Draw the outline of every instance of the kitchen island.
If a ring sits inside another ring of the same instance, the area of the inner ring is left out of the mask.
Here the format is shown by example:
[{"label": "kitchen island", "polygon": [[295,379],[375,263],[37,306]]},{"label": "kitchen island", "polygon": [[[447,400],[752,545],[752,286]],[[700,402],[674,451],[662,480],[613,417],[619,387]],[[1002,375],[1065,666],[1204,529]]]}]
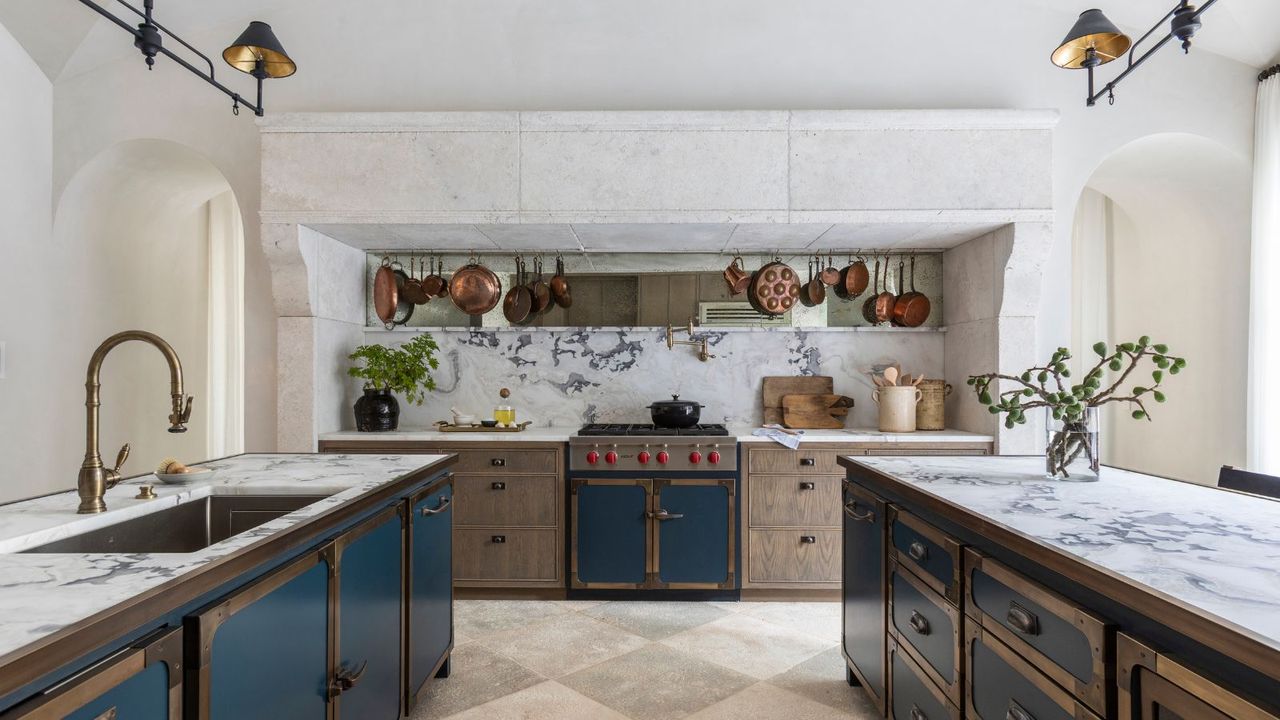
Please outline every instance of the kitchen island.
[{"label": "kitchen island", "polygon": [[[185,485],[155,485],[155,498],[141,499],[140,485],[156,482],[154,475],[127,480],[106,493],[107,512],[78,516],[75,491],[0,506],[0,717],[58,716],[97,701],[126,717],[167,717],[213,717],[236,717],[249,696],[259,711],[279,705],[283,717],[324,716],[325,706],[340,695],[350,714],[376,716],[411,704],[422,682],[436,672],[445,672],[452,643],[450,586],[452,455],[307,455],[263,454],[237,456],[204,464],[214,475]],[[369,663],[359,692],[352,679]],[[128,528],[150,522],[140,534]],[[158,699],[154,687],[168,688]]]},{"label": "kitchen island", "polygon": [[1105,467],[1098,483],[1046,481],[1040,457],[844,457],[838,462],[848,471],[845,490],[844,649],[851,674],[892,717],[909,718],[914,707],[927,715],[993,718],[998,716],[1047,718],[1152,717],[1141,709],[1185,717],[1276,717],[1280,703],[1280,501]]}]

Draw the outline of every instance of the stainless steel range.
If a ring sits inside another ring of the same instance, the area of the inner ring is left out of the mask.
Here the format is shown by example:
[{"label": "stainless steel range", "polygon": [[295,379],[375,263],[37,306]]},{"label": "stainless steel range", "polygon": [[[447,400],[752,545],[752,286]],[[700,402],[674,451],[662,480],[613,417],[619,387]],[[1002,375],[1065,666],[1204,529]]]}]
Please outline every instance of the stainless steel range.
[{"label": "stainless steel range", "polygon": [[632,472],[655,471],[689,473],[699,471],[735,471],[737,467],[737,444],[724,425],[706,424],[680,429],[663,428],[650,424],[590,424],[581,428],[576,436],[570,439],[569,471],[627,471]]}]

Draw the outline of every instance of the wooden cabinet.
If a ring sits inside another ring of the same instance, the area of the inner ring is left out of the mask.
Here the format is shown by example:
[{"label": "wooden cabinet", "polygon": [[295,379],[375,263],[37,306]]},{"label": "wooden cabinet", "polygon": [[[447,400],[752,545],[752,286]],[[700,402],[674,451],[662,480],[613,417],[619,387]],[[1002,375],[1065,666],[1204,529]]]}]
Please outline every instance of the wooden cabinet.
[{"label": "wooden cabinet", "polygon": [[451,510],[453,528],[454,586],[462,588],[527,589],[550,588],[559,589],[565,587],[565,558],[566,517],[563,444],[542,442],[382,441],[375,439],[353,441],[321,441],[321,452],[373,453],[380,452],[448,453],[457,455]]},{"label": "wooden cabinet", "polygon": [[0,715],[0,720],[52,720],[66,718],[77,720],[180,720],[183,716],[183,678],[182,667],[183,635],[181,628],[161,630],[98,663],[68,680]]},{"label": "wooden cabinet", "polygon": [[842,650],[847,666],[847,677],[851,684],[861,684],[877,707],[884,713],[887,697],[886,656],[887,627],[886,622],[887,594],[886,567],[887,505],[882,499],[859,485],[847,483],[844,490],[843,517],[842,589]]},{"label": "wooden cabinet", "polygon": [[1280,720],[1280,698],[1257,699],[1245,696],[1190,668],[1171,656],[1161,653],[1134,637],[1122,633],[1117,636],[1117,651],[1118,719],[1124,720]]},{"label": "wooden cabinet", "polygon": [[415,707],[428,681],[434,677],[447,677],[449,673],[449,659],[453,644],[452,531],[452,507],[453,487],[447,481],[424,489],[409,499],[407,559],[407,604],[406,608],[407,638],[405,658],[406,691],[405,706],[407,713]]}]

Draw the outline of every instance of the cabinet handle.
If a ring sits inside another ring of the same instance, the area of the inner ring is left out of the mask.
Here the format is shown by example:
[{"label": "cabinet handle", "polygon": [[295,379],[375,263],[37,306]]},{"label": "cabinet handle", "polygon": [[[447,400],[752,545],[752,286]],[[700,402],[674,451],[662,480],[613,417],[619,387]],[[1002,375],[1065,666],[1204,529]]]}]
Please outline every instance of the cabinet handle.
[{"label": "cabinet handle", "polygon": [[810,535],[803,535],[799,537],[803,544],[816,544],[816,536]]},{"label": "cabinet handle", "polygon": [[809,467],[816,466],[816,458],[801,458],[799,461],[800,466]]},{"label": "cabinet handle", "polygon": [[493,544],[506,544],[506,539],[505,535],[495,535],[490,537]]},{"label": "cabinet handle", "polygon": [[358,683],[364,674],[367,668],[367,660],[362,662],[359,668],[354,671],[341,667],[336,670],[334,678],[330,687],[330,696],[334,697],[354,688]]},{"label": "cabinet handle", "polygon": [[908,554],[910,558],[918,562],[922,562],[928,557],[928,549],[924,544],[918,541],[913,541],[908,548]]},{"label": "cabinet handle", "polygon": [[506,458],[491,458],[491,466],[498,467],[506,467]]},{"label": "cabinet handle", "polygon": [[438,506],[434,509],[425,507],[421,510],[421,516],[429,516],[438,514],[443,512],[449,508],[451,504],[451,497],[442,497]]},{"label": "cabinet handle", "polygon": [[859,512],[857,501],[850,501],[844,505],[844,513],[853,520],[871,523],[875,522],[876,516],[874,510],[868,510],[865,512]]},{"label": "cabinet handle", "polygon": [[1017,631],[1023,634],[1035,636],[1039,634],[1040,630],[1037,616],[1033,613],[1019,604],[1015,601],[1010,601],[1010,606],[1006,618],[1009,624]]},{"label": "cabinet handle", "polygon": [[646,512],[647,517],[661,521],[679,519],[683,518],[685,514],[677,513],[671,513],[665,509],[661,509],[656,512]]},{"label": "cabinet handle", "polygon": [[917,611],[912,611],[909,621],[910,628],[918,634],[926,636],[930,634],[930,625],[927,619]]},{"label": "cabinet handle", "polygon": [[913,705],[910,711],[910,720],[928,720],[928,717],[926,713],[920,709],[918,705],[913,704]]},{"label": "cabinet handle", "polygon": [[112,706],[95,717],[93,720],[117,720],[118,716],[118,711],[117,706]]},{"label": "cabinet handle", "polygon": [[815,490],[815,482],[800,482],[799,485],[800,490],[804,491],[807,490]]},{"label": "cabinet handle", "polygon": [[496,490],[505,490],[506,486],[505,482],[491,482],[491,489]]},{"label": "cabinet handle", "polygon": [[1035,720],[1035,717],[1014,700],[1011,699],[1006,713],[1006,720]]}]

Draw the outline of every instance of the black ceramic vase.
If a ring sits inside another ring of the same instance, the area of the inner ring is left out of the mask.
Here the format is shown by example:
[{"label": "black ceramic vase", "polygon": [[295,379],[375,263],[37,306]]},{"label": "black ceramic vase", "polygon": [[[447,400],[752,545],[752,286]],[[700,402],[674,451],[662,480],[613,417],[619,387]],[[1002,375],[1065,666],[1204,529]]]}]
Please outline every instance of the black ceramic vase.
[{"label": "black ceramic vase", "polygon": [[366,388],[362,397],[357,400],[354,406],[354,410],[357,430],[364,432],[378,432],[393,431],[397,429],[400,410],[398,402],[392,393],[387,389]]}]

